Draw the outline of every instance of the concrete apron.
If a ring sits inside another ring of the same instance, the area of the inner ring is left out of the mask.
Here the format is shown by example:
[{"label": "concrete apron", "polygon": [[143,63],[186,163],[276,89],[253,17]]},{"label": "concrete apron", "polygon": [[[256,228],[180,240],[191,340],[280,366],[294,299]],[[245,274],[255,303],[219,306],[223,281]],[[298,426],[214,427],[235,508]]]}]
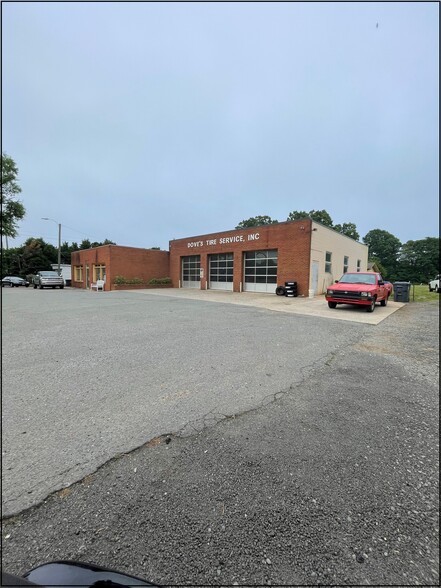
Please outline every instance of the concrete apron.
[{"label": "concrete apron", "polygon": [[134,295],[145,294],[197,300],[209,302],[227,303],[248,306],[274,311],[313,316],[355,322],[359,323],[377,325],[394,312],[403,307],[405,303],[396,302],[389,300],[387,306],[383,307],[378,303],[373,313],[368,313],[363,306],[357,307],[343,304],[334,309],[329,308],[323,295],[312,298],[302,297],[290,298],[273,294],[244,292],[240,293],[215,290],[204,290],[185,288],[171,288],[167,289],[130,290],[124,291]]}]

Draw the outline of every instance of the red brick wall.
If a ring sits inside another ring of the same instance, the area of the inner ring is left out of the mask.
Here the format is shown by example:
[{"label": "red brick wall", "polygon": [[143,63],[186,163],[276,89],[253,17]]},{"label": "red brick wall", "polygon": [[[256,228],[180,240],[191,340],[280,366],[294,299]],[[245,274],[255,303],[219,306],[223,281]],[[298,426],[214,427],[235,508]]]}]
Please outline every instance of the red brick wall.
[{"label": "red brick wall", "polygon": [[169,252],[165,251],[151,250],[126,247],[119,247],[111,246],[111,272],[108,276],[112,283],[115,277],[119,275],[128,278],[139,278],[146,282],[154,278],[160,278],[169,277]]},{"label": "red brick wall", "polygon": [[[283,285],[285,281],[297,281],[299,295],[307,296],[309,287],[311,232],[312,224],[311,219],[287,222],[275,225],[256,227],[249,229],[229,231],[170,241],[170,274],[174,287],[178,286],[181,275],[181,257],[191,255],[201,255],[201,267],[204,271],[204,277],[201,281],[201,289],[207,289],[208,265],[208,255],[218,253],[234,253],[233,291],[240,292],[240,284],[243,280],[243,252],[248,251],[274,249],[278,249],[278,268],[277,285]],[[220,240],[230,237],[242,238],[241,242],[223,243]],[[258,240],[249,240],[250,236],[259,234]],[[210,241],[216,240],[216,244],[206,244]]]},{"label": "red brick wall", "polygon": [[[113,245],[105,245],[92,249],[83,250],[72,253],[71,263],[72,267],[72,287],[86,288],[85,275],[85,265],[88,264],[90,269],[89,274],[91,283],[93,279],[93,265],[103,263],[106,267],[106,279],[105,290],[113,289],[113,282],[116,276],[122,276],[129,279],[138,278],[146,282],[154,278],[170,277],[169,264],[169,252]],[[83,282],[75,282],[75,265],[83,265]]]}]

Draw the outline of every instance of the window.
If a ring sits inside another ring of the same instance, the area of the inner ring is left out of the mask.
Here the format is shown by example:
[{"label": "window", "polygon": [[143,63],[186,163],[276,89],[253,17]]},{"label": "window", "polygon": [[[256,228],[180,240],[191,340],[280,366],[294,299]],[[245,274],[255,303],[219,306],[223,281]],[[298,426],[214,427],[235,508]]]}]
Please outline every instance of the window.
[{"label": "window", "polygon": [[357,272],[360,272],[361,270],[361,261],[359,258],[357,261]]},{"label": "window", "polygon": [[84,281],[83,280],[83,269],[81,265],[79,266],[75,266],[74,271],[75,269],[75,274],[74,272],[75,277],[75,281],[80,282]]},{"label": "window", "polygon": [[328,273],[332,273],[332,253],[330,252],[326,252],[325,259],[325,272]]},{"label": "window", "polygon": [[103,280],[105,281],[106,274],[106,270],[105,265],[99,264],[93,266],[93,281],[95,282],[98,280]]},{"label": "window", "polygon": [[349,258],[348,256],[344,256],[344,262],[343,269],[343,273],[347,273],[349,265]]}]

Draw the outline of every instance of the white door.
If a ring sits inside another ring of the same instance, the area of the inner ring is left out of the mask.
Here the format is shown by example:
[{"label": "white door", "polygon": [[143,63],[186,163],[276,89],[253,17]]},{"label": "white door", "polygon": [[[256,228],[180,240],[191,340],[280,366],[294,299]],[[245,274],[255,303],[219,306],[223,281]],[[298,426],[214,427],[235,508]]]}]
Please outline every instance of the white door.
[{"label": "white door", "polygon": [[318,280],[319,266],[319,262],[317,261],[313,261],[312,264],[312,272],[311,287],[314,291],[314,295],[318,293]]}]

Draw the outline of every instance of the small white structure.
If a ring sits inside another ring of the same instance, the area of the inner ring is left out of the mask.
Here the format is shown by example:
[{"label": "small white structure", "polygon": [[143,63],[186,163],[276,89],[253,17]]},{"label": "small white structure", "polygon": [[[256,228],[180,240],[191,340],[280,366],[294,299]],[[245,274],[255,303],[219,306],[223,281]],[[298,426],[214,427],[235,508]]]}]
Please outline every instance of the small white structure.
[{"label": "small white structure", "polygon": [[[62,276],[63,278],[66,286],[70,286],[71,284],[71,265],[67,264],[60,264],[61,277]],[[54,271],[58,271],[58,263],[54,264],[51,264],[51,266]]]}]

